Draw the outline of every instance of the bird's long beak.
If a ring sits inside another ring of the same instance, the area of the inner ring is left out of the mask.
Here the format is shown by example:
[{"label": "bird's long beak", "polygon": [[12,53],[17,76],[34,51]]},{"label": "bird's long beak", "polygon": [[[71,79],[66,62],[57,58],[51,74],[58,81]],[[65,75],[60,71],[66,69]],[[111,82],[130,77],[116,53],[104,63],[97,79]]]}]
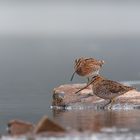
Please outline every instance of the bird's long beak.
[{"label": "bird's long beak", "polygon": [[76,70],[72,75],[70,81],[72,81],[76,72]]}]

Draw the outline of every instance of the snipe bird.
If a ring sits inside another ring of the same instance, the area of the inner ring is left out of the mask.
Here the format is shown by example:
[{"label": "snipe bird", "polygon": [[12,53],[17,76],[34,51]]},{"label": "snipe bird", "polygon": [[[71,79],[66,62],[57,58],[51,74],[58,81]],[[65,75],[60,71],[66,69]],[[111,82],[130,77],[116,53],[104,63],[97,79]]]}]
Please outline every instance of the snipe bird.
[{"label": "snipe bird", "polygon": [[109,102],[103,106],[103,108],[108,105],[111,104],[110,108],[111,108],[114,101],[116,97],[117,97],[124,94],[129,91],[132,90],[136,89],[133,87],[127,86],[115,81],[109,80],[101,76],[94,76],[89,84],[83,88],[79,90],[74,94],[76,94],[82,90],[86,88],[90,85],[92,85],[93,94],[94,94],[99,97],[106,100],[109,100]]},{"label": "snipe bird", "polygon": [[81,58],[75,60],[74,69],[74,73],[72,74],[71,81],[73,80],[74,76],[76,73],[80,76],[87,77],[88,79],[88,83],[90,80],[90,78],[96,75],[98,75],[100,70],[104,63],[104,61],[102,60],[97,60],[93,58],[85,58],[81,57]]}]

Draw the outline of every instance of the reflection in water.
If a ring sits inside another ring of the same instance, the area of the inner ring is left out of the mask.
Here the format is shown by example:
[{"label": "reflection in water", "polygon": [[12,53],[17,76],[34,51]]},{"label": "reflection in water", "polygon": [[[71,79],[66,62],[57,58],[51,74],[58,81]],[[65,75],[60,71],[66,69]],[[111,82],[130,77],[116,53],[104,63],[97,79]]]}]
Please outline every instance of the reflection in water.
[{"label": "reflection in water", "polygon": [[117,111],[109,110],[111,111],[103,110],[81,110],[71,111],[57,110],[53,110],[54,116],[54,120],[60,123],[66,127],[69,126],[71,129],[75,129],[81,131],[89,131],[100,132],[105,128],[119,128],[117,129],[125,128],[132,131],[137,129],[139,131],[140,129],[140,125],[139,127],[140,122],[139,117],[140,119],[140,112],[139,110],[127,111]]}]

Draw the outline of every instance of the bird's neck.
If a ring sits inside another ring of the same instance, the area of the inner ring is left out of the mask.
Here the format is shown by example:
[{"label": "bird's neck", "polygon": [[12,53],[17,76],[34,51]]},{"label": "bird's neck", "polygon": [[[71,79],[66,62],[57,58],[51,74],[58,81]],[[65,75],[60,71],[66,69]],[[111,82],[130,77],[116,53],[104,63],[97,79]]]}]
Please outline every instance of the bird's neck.
[{"label": "bird's neck", "polygon": [[94,76],[91,81],[94,83],[98,82],[104,79],[102,78],[104,77],[102,77],[98,75],[96,76]]}]

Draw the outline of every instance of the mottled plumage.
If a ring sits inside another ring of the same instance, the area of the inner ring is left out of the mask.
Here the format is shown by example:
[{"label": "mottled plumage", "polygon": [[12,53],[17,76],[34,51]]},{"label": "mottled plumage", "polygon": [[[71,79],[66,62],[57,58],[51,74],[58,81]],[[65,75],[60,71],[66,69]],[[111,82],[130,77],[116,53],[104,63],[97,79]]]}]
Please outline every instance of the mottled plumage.
[{"label": "mottled plumage", "polygon": [[75,60],[74,70],[75,70],[71,78],[71,82],[73,78],[75,73],[76,73],[80,76],[87,77],[89,80],[89,78],[99,74],[99,71],[104,63],[104,61],[102,60],[97,60],[93,58],[80,58]]},{"label": "mottled plumage", "polygon": [[111,103],[111,106],[115,98],[126,93],[127,92],[131,90],[134,90],[135,88],[127,86],[124,85],[118,82],[106,79],[100,76],[94,76],[89,84],[83,88],[76,92],[77,93],[82,90],[86,88],[88,86],[92,84],[93,95],[94,93],[97,96],[106,100],[107,99],[109,99],[109,103],[107,103],[104,107]]},{"label": "mottled plumage", "polygon": [[129,91],[135,89],[132,87],[126,86],[118,82],[106,79],[100,76],[96,76],[93,80],[92,87],[93,93],[97,96],[104,99],[112,99]]}]

